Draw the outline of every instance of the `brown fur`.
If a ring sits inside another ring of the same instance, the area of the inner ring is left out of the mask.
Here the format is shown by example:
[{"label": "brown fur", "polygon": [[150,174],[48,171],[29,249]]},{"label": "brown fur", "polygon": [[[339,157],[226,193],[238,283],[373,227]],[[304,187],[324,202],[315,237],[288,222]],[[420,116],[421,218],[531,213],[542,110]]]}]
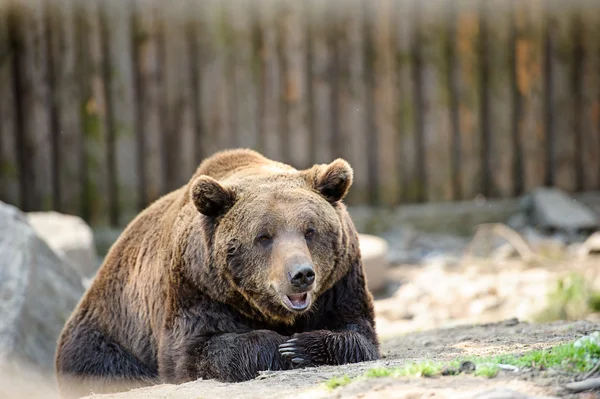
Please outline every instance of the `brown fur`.
[{"label": "brown fur", "polygon": [[[272,161],[251,150],[232,150],[216,154],[203,162],[187,185],[161,198],[134,219],[111,249],[92,285],[67,323],[59,341],[56,364],[61,390],[65,396],[103,392],[162,382],[181,382],[202,378],[214,378],[225,381],[241,381],[255,377],[260,370],[344,363],[375,359],[379,356],[371,296],[366,287],[356,232],[342,201],[352,182],[352,169],[343,159],[299,171],[287,165]],[[306,311],[290,311],[281,299],[304,291],[289,282],[300,265],[313,268],[315,277],[307,295],[310,306]]]}]

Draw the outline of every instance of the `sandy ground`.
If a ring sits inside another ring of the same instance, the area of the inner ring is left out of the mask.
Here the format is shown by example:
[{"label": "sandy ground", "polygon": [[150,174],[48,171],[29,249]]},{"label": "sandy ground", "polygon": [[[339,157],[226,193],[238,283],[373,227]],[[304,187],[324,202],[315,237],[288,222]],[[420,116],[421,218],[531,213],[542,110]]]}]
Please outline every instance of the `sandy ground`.
[{"label": "sandy ground", "polygon": [[[358,381],[334,390],[327,390],[322,383],[335,376],[358,376],[374,366],[397,366],[411,361],[430,360],[444,360],[466,355],[487,355],[505,353],[520,353],[531,350],[545,348],[573,340],[600,329],[600,323],[585,321],[539,324],[521,323],[513,319],[498,323],[442,329],[408,334],[384,341],[381,346],[384,358],[378,361],[335,367],[326,367],[270,373],[248,382],[233,384],[220,383],[213,381],[198,381],[180,385],[161,385],[114,395],[91,395],[94,399],[159,398],[180,399],[187,398],[249,398],[408,398],[516,398],[514,392],[536,397],[564,396],[560,389],[561,384],[567,382],[570,377],[554,373],[504,373],[493,379],[470,377],[409,378],[393,379],[389,378]],[[500,395],[503,388],[512,390],[513,396]],[[495,396],[488,393],[495,390]]]}]

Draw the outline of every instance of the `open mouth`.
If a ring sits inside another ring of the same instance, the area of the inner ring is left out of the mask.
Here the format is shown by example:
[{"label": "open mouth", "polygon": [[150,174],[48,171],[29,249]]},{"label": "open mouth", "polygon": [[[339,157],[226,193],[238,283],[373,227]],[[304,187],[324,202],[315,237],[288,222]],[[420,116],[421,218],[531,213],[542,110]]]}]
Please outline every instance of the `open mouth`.
[{"label": "open mouth", "polygon": [[309,291],[304,293],[292,294],[283,295],[283,301],[286,307],[291,310],[296,311],[301,311],[306,309],[310,306],[311,300]]}]

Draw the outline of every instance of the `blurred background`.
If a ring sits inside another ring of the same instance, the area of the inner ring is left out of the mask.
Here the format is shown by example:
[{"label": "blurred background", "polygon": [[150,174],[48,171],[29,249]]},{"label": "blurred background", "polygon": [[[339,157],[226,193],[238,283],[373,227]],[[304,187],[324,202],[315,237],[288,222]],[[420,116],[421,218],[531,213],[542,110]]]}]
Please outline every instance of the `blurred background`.
[{"label": "blurred background", "polygon": [[55,210],[81,216],[91,224],[121,226],[156,197],[186,183],[201,159],[220,149],[242,146],[256,149],[268,156],[301,168],[342,156],[353,165],[357,177],[348,203],[393,206],[407,203],[514,197],[544,184],[576,192],[600,189],[600,44],[600,1],[483,0],[427,1],[360,0],[318,1],[235,0],[223,1],[139,1],[2,0],[0,12],[0,99],[1,141],[0,198],[25,210]]},{"label": "blurred background", "polygon": [[[9,311],[4,327],[20,338],[28,360],[48,364],[54,347],[47,348],[47,358],[35,360],[25,321],[19,334],[11,323],[29,311],[51,343],[122,228],[142,209],[162,195],[185,184],[201,160],[222,148],[247,147],[301,169],[343,156],[353,166],[356,179],[346,202],[359,231],[370,286],[375,294],[378,328],[383,337],[423,329],[512,318],[535,321],[597,319],[600,303],[598,272],[600,189],[600,0],[515,0],[172,0],[0,0],[0,202],[0,292],[9,290],[5,298],[24,298],[3,307]],[[40,303],[58,310],[34,311]],[[49,305],[47,297],[62,299]]]}]

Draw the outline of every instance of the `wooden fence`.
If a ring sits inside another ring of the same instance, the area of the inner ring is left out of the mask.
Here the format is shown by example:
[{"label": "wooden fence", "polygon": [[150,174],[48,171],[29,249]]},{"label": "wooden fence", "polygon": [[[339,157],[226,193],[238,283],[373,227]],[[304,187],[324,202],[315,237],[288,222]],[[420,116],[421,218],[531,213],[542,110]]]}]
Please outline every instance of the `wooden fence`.
[{"label": "wooden fence", "polygon": [[600,1],[482,0],[301,0],[136,0],[0,0],[0,199],[28,210],[54,210],[80,215],[95,225],[123,225],[140,209],[164,193],[185,183],[201,159],[219,149],[239,146],[255,148],[266,155],[301,168],[342,156],[355,168],[355,184],[348,202],[390,205],[410,202],[470,199],[479,194],[492,197],[511,197],[541,185],[554,185],[570,191],[600,189]]}]

